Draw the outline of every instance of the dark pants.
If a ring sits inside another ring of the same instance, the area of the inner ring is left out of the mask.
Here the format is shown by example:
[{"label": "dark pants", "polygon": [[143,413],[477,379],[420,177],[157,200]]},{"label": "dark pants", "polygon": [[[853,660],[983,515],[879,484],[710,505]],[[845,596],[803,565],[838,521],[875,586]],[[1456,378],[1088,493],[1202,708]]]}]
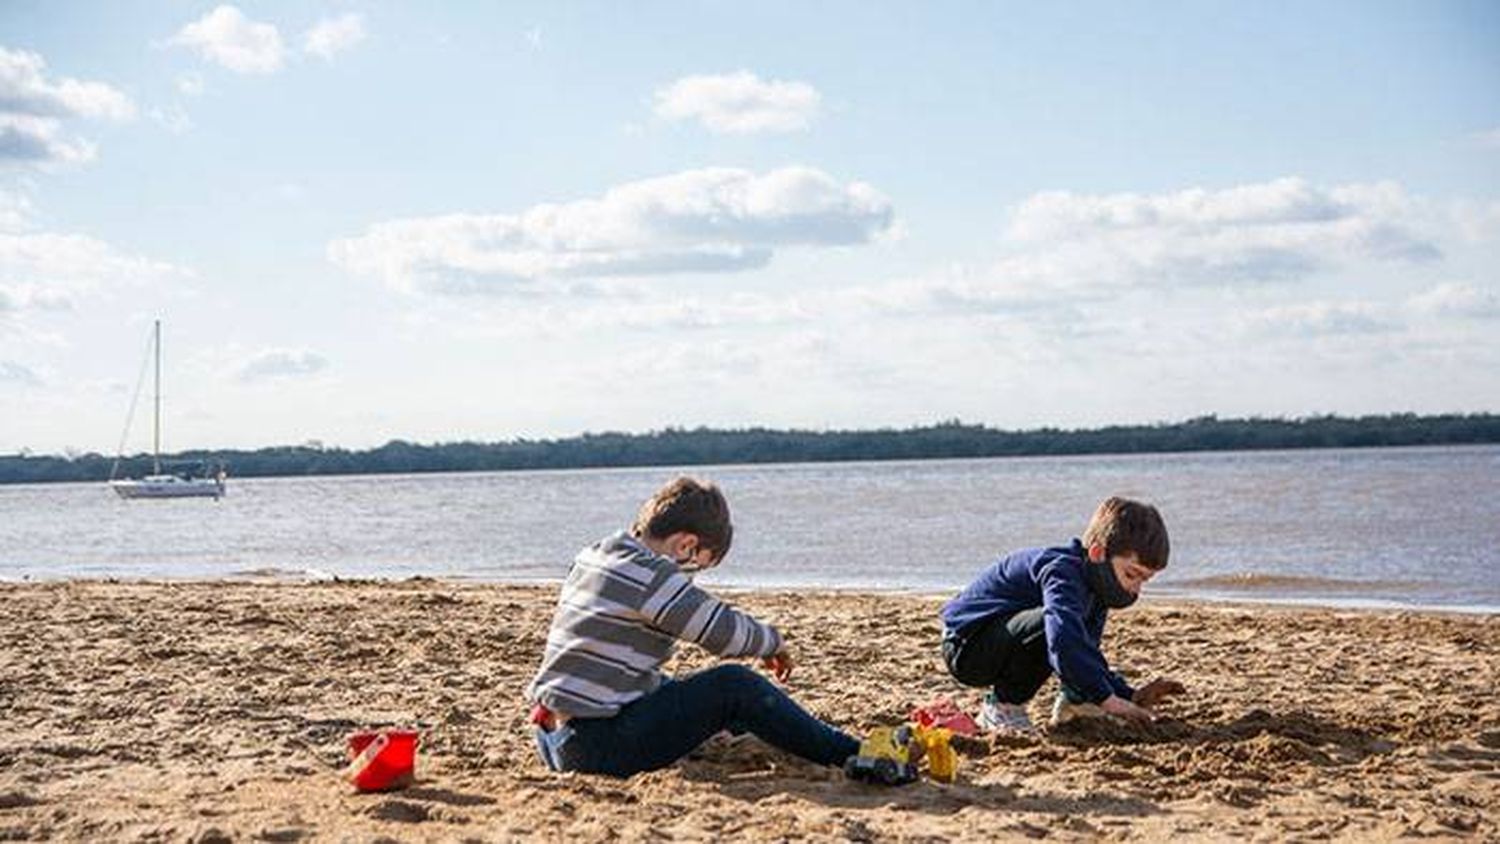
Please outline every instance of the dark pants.
[{"label": "dark pants", "polygon": [[678,681],[667,680],[655,691],[623,707],[615,716],[607,718],[574,718],[551,732],[536,729],[537,747],[544,762],[553,770],[608,774],[621,777],[670,765],[722,730],[751,733],[767,743],[815,763],[836,766],[858,752],[859,741],[813,717],[762,675],[740,664],[723,664]]},{"label": "dark pants", "polygon": [[[942,643],[943,660],[952,676],[964,685],[976,687],[991,687],[997,699],[1003,703],[1024,704],[1031,700],[1053,671],[1048,659],[1042,606],[1008,615],[1002,615],[979,622],[961,635],[946,633]],[[1073,702],[1083,701],[1083,697],[1065,686],[1062,691]]]}]

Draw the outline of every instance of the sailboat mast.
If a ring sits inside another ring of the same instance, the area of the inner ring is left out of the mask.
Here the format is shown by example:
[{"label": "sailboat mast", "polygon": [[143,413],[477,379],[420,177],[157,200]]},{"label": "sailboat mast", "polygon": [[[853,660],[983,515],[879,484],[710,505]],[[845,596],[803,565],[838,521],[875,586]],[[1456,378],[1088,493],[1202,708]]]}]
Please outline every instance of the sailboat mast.
[{"label": "sailboat mast", "polygon": [[154,322],[155,367],[153,460],[153,475],[160,475],[160,440],[161,406],[160,384],[161,378],[161,336],[160,319]]}]

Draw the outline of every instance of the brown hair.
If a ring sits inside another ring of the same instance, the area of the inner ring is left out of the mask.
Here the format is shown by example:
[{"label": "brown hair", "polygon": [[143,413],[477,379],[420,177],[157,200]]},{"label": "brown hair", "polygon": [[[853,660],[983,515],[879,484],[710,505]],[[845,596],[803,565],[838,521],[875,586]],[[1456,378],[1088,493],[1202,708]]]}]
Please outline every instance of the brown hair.
[{"label": "brown hair", "polygon": [[708,548],[716,561],[726,557],[731,545],[733,532],[727,500],[716,485],[686,476],[679,476],[658,490],[642,507],[631,530],[632,534],[640,538],[664,539],[678,532],[686,532],[697,536],[701,547]]},{"label": "brown hair", "polygon": [[1091,518],[1082,538],[1084,546],[1102,545],[1107,557],[1134,552],[1142,564],[1157,570],[1166,568],[1170,547],[1166,526],[1158,510],[1152,505],[1112,495],[1100,504]]}]

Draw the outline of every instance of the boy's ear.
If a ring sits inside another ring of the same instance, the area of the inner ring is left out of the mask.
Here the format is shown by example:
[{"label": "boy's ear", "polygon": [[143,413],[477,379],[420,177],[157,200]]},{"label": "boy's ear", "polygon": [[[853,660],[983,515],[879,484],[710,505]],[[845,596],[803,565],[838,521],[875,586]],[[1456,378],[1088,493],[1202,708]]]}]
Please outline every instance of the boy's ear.
[{"label": "boy's ear", "polygon": [[1089,561],[1097,563],[1103,561],[1105,554],[1105,548],[1103,544],[1095,542],[1088,547],[1087,552]]},{"label": "boy's ear", "polygon": [[698,536],[690,532],[683,531],[672,534],[667,541],[668,550],[675,559],[683,559],[691,556],[695,553],[700,543]]}]

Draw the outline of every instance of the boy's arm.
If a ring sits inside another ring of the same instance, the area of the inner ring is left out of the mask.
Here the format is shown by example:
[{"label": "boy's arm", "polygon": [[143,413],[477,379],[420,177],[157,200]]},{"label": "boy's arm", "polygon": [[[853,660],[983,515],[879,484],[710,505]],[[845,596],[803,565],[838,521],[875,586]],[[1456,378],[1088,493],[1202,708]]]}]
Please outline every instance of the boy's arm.
[{"label": "boy's arm", "polygon": [[[1135,690],[1119,673],[1108,669],[1108,682],[1115,695],[1126,700],[1134,700]],[[1107,616],[1101,612],[1093,622],[1087,628],[1092,640],[1097,642],[1102,641],[1104,627]]]},{"label": "boy's arm", "polygon": [[649,625],[677,638],[693,642],[720,656],[727,657],[772,656],[782,649],[782,638],[775,628],[733,607],[693,584],[689,578],[674,572],[662,582],[657,590],[647,597],[640,611]]},{"label": "boy's arm", "polygon": [[1084,620],[1087,603],[1087,589],[1081,578],[1075,575],[1059,560],[1043,567],[1040,573],[1044,607],[1043,619],[1049,661],[1063,682],[1085,697],[1088,702],[1097,704],[1116,693],[1115,682],[1124,683],[1108,667],[1107,663],[1090,636]]}]

